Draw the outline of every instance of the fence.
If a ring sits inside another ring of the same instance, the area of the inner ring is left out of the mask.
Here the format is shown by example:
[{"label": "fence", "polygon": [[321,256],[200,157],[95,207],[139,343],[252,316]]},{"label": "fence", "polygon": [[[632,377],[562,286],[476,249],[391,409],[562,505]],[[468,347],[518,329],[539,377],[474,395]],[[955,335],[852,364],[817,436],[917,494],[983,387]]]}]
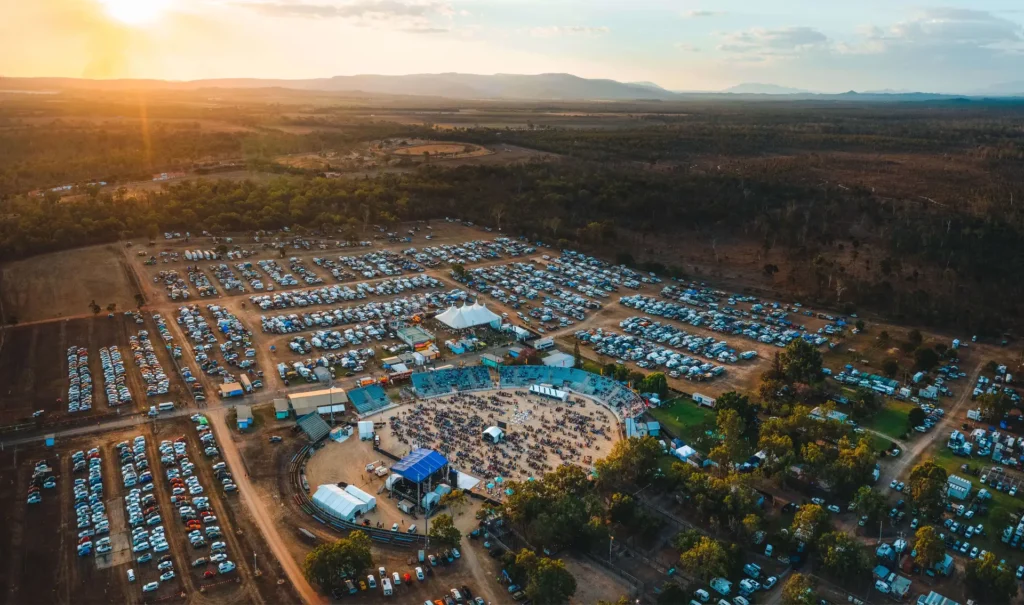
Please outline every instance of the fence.
[{"label": "fence", "polygon": [[366,533],[371,540],[378,542],[407,547],[415,547],[426,542],[426,536],[384,530],[353,523],[337,518],[317,506],[311,499],[302,485],[300,474],[300,470],[308,459],[313,448],[307,445],[302,448],[292,459],[289,466],[289,474],[294,491],[294,500],[298,506],[320,524],[329,526],[339,531],[349,531],[358,530]]}]

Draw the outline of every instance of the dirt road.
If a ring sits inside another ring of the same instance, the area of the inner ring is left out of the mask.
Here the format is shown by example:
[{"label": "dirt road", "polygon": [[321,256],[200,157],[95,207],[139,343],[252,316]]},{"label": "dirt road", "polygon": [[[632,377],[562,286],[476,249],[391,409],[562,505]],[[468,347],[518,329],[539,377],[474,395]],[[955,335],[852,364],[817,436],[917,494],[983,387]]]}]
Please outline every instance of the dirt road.
[{"label": "dirt road", "polygon": [[306,604],[326,603],[325,599],[321,597],[305,578],[300,568],[288,551],[271,517],[268,513],[250,481],[238,449],[231,437],[225,418],[227,410],[221,407],[208,409],[206,414],[221,446],[222,454],[230,468],[234,469],[234,477],[239,489],[239,494],[260,530],[269,547],[280,564],[297,592]]},{"label": "dirt road", "polygon": [[904,476],[917,460],[936,440],[945,439],[953,427],[951,426],[960,416],[960,412],[964,405],[970,401],[971,394],[984,365],[984,356],[978,355],[979,359],[970,371],[967,380],[962,382],[963,388],[953,407],[947,410],[941,421],[935,425],[927,435],[917,440],[909,450],[904,450],[902,456],[884,472],[880,481],[880,485],[887,485],[894,479],[898,479]]}]

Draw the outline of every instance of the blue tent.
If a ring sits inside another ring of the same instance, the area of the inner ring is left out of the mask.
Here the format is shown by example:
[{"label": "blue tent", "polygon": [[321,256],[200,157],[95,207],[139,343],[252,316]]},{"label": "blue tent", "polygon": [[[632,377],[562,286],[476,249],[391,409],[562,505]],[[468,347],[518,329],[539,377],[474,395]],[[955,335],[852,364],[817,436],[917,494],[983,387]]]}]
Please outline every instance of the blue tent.
[{"label": "blue tent", "polygon": [[423,448],[417,448],[391,467],[391,471],[414,483],[420,483],[428,477],[448,465],[447,459],[438,452]]}]

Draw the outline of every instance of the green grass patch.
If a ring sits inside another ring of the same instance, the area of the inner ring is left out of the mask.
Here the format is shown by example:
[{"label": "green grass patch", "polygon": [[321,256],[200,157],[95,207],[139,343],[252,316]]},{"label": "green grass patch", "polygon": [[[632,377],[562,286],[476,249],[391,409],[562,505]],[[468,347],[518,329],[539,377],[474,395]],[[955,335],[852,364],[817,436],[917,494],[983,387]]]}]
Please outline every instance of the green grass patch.
[{"label": "green grass patch", "polygon": [[[991,460],[958,457],[945,447],[934,453],[934,461],[946,470],[949,475],[955,474],[971,481],[973,485],[972,496],[985,487],[993,495],[987,504],[989,511],[987,515],[971,519],[968,523],[984,524],[985,534],[980,537],[974,536],[969,541],[971,545],[994,553],[998,558],[1007,560],[1015,569],[1017,565],[1024,563],[1024,554],[1001,542],[1001,536],[1004,526],[997,527],[992,519],[1006,518],[1006,513],[1018,513],[1024,505],[1024,500],[1020,496],[1014,497],[987,487],[980,482],[980,476],[963,472],[960,467],[966,463],[975,468],[994,465]],[[957,521],[964,523],[963,518],[953,517]]]},{"label": "green grass patch", "polygon": [[887,401],[884,407],[862,426],[878,431],[894,439],[898,439],[907,431],[909,411],[915,407],[915,404],[893,401]]},{"label": "green grass patch", "polygon": [[713,409],[697,405],[691,398],[679,398],[667,402],[658,408],[651,409],[649,413],[673,435],[681,439],[695,449],[706,454],[714,444],[714,440],[706,436],[706,431],[715,429],[715,422],[716,414]]}]

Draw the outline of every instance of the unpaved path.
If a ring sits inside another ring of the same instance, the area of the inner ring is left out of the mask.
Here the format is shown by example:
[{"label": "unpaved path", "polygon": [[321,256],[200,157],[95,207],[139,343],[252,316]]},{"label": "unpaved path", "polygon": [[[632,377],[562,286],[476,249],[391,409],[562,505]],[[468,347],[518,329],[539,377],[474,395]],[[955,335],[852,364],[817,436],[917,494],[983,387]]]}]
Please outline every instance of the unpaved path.
[{"label": "unpaved path", "polygon": [[327,602],[310,584],[289,552],[277,529],[275,524],[251,483],[236,445],[231,438],[225,418],[227,409],[221,407],[208,409],[206,414],[210,421],[225,459],[230,467],[235,470],[233,474],[242,499],[260,530],[264,538],[297,592],[306,604],[317,604]]},{"label": "unpaved path", "polygon": [[920,456],[931,447],[936,440],[946,438],[953,427],[950,425],[959,419],[961,410],[970,399],[974,387],[983,368],[985,358],[978,354],[978,359],[973,366],[966,381],[962,382],[964,386],[956,402],[952,408],[948,409],[942,418],[925,437],[917,440],[909,450],[904,450],[902,455],[895,463],[890,465],[880,481],[880,485],[888,485],[892,479],[897,479],[905,475]]}]

